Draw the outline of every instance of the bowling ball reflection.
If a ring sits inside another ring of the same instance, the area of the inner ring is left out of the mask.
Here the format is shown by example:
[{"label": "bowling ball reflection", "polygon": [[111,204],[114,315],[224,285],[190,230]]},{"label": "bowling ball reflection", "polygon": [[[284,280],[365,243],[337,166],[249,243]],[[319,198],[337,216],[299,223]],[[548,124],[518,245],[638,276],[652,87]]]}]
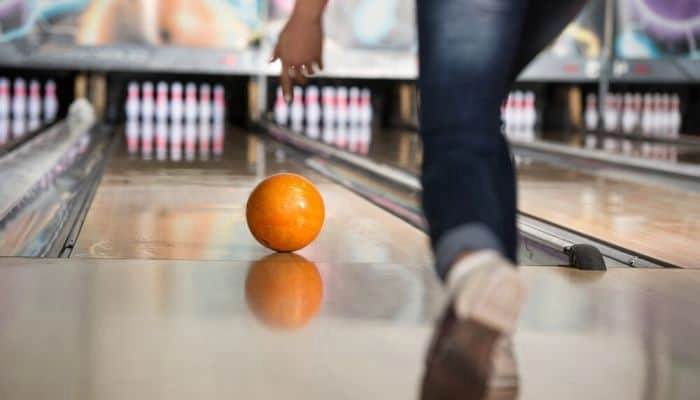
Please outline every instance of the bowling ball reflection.
[{"label": "bowling ball reflection", "polygon": [[246,280],[245,288],[247,304],[254,315],[267,326],[279,329],[297,329],[306,325],[319,311],[323,296],[323,284],[321,276],[315,264],[296,254],[290,253],[276,253],[254,262],[249,269]]}]

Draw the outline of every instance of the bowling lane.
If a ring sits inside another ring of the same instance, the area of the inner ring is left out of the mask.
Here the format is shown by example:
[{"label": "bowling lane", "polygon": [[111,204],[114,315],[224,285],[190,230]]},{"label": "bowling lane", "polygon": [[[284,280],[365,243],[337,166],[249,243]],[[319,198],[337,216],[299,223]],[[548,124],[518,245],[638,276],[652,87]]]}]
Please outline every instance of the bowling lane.
[{"label": "bowling lane", "polygon": [[[279,255],[267,262],[160,260],[55,259],[8,258],[0,266],[0,396],[4,400],[36,398],[81,399],[201,398],[300,399],[416,399],[426,346],[444,294],[429,270],[393,264],[323,262],[307,264],[303,269],[316,271],[322,282],[288,289],[281,282],[292,282],[259,272],[286,271],[297,267]],[[519,399],[692,399],[699,392],[700,352],[697,345],[700,323],[689,317],[699,307],[700,271],[669,269],[612,269],[602,273],[557,268],[522,267],[522,271],[530,286],[530,295],[513,342],[521,383]],[[289,301],[278,315],[259,305],[266,301]]]},{"label": "bowling lane", "polygon": [[688,268],[700,268],[700,249],[697,245],[697,239],[700,235],[700,193],[655,183],[619,178],[613,175],[591,174],[584,171],[560,168],[548,163],[535,161],[525,165],[520,165],[518,171],[519,193],[519,208],[522,212],[583,233],[677,266]]},{"label": "bowling lane", "polygon": [[416,175],[420,172],[420,168],[422,160],[422,150],[420,138],[414,131],[406,130],[392,130],[376,134],[372,136],[371,146],[369,147],[368,156],[379,162],[389,164]]},{"label": "bowling lane", "polygon": [[[695,238],[700,237],[700,193],[693,189],[667,184],[643,175],[621,174],[607,168],[586,170],[567,166],[534,157],[522,157],[515,151],[518,166],[519,206],[520,212],[642,254],[665,263],[688,268],[700,268],[700,249],[695,244]],[[420,142],[413,131],[374,131],[366,156],[379,163],[393,166],[416,175],[420,167]],[[686,154],[682,160],[692,160],[693,149],[688,148],[677,154]],[[649,144],[649,146],[665,146],[669,145]]]},{"label": "bowling lane", "polygon": [[597,134],[593,133],[584,134],[580,133],[542,132],[539,142],[564,145],[573,148],[590,150],[609,155],[627,157],[637,159],[657,161],[661,165],[688,167],[697,167],[700,163],[700,140],[695,139],[691,136],[685,136],[679,139],[659,137],[644,137],[620,134],[606,133]]},{"label": "bowling lane", "polygon": [[411,266],[427,266],[430,262],[427,239],[422,232],[338,185],[314,173],[305,167],[279,144],[232,128],[227,134],[223,153],[219,158],[212,155],[205,161],[198,152],[192,161],[187,161],[188,155],[183,153],[181,161],[158,161],[156,155],[151,159],[145,159],[140,155],[129,156],[125,143],[119,143],[117,152],[110,161],[94,198],[71,256],[81,258],[177,259],[204,260],[256,260],[270,252],[253,240],[245,224],[245,205],[248,195],[256,183],[269,174],[286,171],[303,174],[317,184],[326,202],[327,218],[322,232],[315,242],[298,253],[315,262],[360,262],[393,263]]}]

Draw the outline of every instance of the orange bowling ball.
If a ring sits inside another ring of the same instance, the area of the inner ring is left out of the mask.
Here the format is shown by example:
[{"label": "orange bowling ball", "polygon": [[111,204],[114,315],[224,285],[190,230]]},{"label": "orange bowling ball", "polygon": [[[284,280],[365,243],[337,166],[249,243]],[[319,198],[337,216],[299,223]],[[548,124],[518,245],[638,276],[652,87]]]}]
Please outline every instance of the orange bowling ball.
[{"label": "orange bowling ball", "polygon": [[324,223],[325,213],[324,203],[320,193],[310,181],[299,175],[288,173],[281,173],[269,177],[258,184],[249,196],[246,208],[246,219],[250,231],[257,241],[266,247],[279,252],[290,252],[298,250],[308,245],[318,236]]},{"label": "orange bowling ball", "polygon": [[291,253],[274,253],[254,263],[249,270],[246,280],[245,289],[247,304],[254,315],[266,325],[274,328],[295,329],[305,326],[318,312],[323,298],[323,285],[321,276],[315,265],[301,256]]}]

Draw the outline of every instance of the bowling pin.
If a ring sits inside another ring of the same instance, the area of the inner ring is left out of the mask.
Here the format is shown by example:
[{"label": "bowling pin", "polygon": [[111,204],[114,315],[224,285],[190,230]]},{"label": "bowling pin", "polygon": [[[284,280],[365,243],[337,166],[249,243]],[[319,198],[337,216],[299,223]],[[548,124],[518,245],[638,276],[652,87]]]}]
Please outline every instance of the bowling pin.
[{"label": "bowling pin", "polygon": [[332,144],[336,141],[335,140],[336,133],[334,124],[330,123],[326,124],[324,123],[322,135],[322,139],[324,143],[328,144]]},{"label": "bowling pin", "polygon": [[622,143],[622,153],[627,156],[630,156],[632,153],[632,142],[629,140],[623,140]]},{"label": "bowling pin", "polygon": [[219,121],[223,122],[225,118],[225,93],[224,86],[220,84],[214,85],[214,95],[213,110],[212,110],[214,121]]},{"label": "bowling pin", "polygon": [[662,98],[660,93],[654,93],[652,96],[652,133],[654,136],[658,136],[661,130],[663,122],[662,121],[663,116],[662,105]]},{"label": "bowling pin", "polygon": [[[139,113],[140,109],[139,88],[138,84],[135,82],[129,82],[127,90],[127,96],[125,108],[126,113],[127,121],[134,121],[138,120]],[[48,82],[47,84],[47,93],[48,91]]]},{"label": "bowling pin", "polygon": [[[170,116],[171,122],[180,124],[184,116],[183,89],[182,83],[178,82],[174,82],[171,86]],[[173,131],[171,126],[171,128],[171,134]]]},{"label": "bowling pin", "polygon": [[641,127],[642,134],[645,136],[651,136],[653,131],[653,100],[651,94],[646,93],[643,98],[642,114]]},{"label": "bowling pin", "polygon": [[300,132],[304,129],[302,127],[304,114],[303,103],[303,92],[302,88],[297,86],[293,90],[293,99],[290,111],[291,122],[292,124],[292,129],[296,132]]},{"label": "bowling pin", "polygon": [[672,94],[670,101],[671,114],[670,121],[670,127],[671,137],[678,138],[680,133],[682,118],[680,107],[680,97],[676,94]]},{"label": "bowling pin", "polygon": [[591,134],[587,134],[585,138],[585,141],[584,145],[586,149],[592,149],[590,150],[596,149],[597,145],[597,139],[596,135]]},{"label": "bowling pin", "polygon": [[139,129],[139,121],[131,119],[127,121],[126,126],[126,132],[127,150],[130,155],[134,155],[138,152]]},{"label": "bowling pin", "polygon": [[191,82],[186,84],[185,93],[185,118],[186,122],[192,124],[196,121],[197,117],[198,110],[197,97],[197,88],[195,84]]},{"label": "bowling pin", "polygon": [[208,158],[209,153],[211,144],[212,134],[212,126],[210,121],[200,121],[199,126],[199,139],[198,137],[199,145],[199,151],[201,156]]},{"label": "bowling pin", "polygon": [[360,153],[365,155],[369,153],[371,141],[372,133],[370,125],[362,125],[360,128],[359,143],[360,141],[359,148]]},{"label": "bowling pin", "polygon": [[172,122],[170,128],[170,132],[169,136],[171,149],[170,150],[170,156],[173,161],[180,161],[182,156],[182,134],[183,136],[182,127],[182,122]]},{"label": "bowling pin", "polygon": [[670,145],[669,152],[669,161],[676,163],[678,160],[678,150],[677,146],[673,145]]},{"label": "bowling pin", "polygon": [[311,125],[307,125],[306,132],[309,138],[314,139],[318,139],[320,136],[320,128],[318,124],[313,124]]},{"label": "bowling pin", "polygon": [[654,157],[655,151],[653,144],[650,142],[643,142],[642,145],[642,155],[644,158],[648,158],[650,159]]},{"label": "bowling pin", "polygon": [[159,161],[164,161],[167,156],[167,146],[168,128],[166,120],[159,120],[156,125],[155,136],[156,156]]},{"label": "bowling pin", "polygon": [[12,120],[12,135],[15,139],[19,138],[25,134],[27,129],[25,117],[14,117]]},{"label": "bowling pin", "polygon": [[291,126],[292,131],[298,133],[302,133],[304,129],[303,126],[303,121],[301,120],[294,120],[292,123],[292,128]]},{"label": "bowling pin", "polygon": [[[41,101],[40,84],[36,79],[30,80],[29,89],[28,114],[30,121],[38,121],[40,116],[41,110]],[[31,127],[30,130],[34,130]]]},{"label": "bowling pin", "polygon": [[609,92],[605,98],[604,119],[604,124],[606,132],[613,132],[616,126],[615,121],[615,95]]},{"label": "bowling pin", "polygon": [[522,91],[515,91],[513,94],[513,103],[512,122],[512,126],[517,129],[523,126],[524,122],[524,97]]},{"label": "bowling pin", "polygon": [[598,124],[598,117],[597,102],[596,95],[590,92],[586,97],[586,105],[584,118],[585,122],[585,127],[588,132],[593,132],[597,130]]},{"label": "bowling pin", "polygon": [[354,125],[359,124],[361,115],[360,112],[360,92],[359,88],[355,87],[351,87],[349,91],[348,106],[348,121],[350,125]]},{"label": "bowling pin", "polygon": [[219,121],[215,120],[213,127],[213,142],[212,149],[215,156],[220,157],[223,153],[224,148],[225,128],[223,121]]},{"label": "bowling pin", "polygon": [[288,122],[289,116],[289,108],[283,94],[282,88],[278,86],[275,100],[274,111],[275,121],[277,125],[282,126],[286,126]]},{"label": "bowling pin", "polygon": [[156,149],[156,159],[160,162],[165,161],[167,158],[167,148],[166,150],[162,150]]},{"label": "bowling pin", "polygon": [[26,84],[23,78],[16,78],[14,82],[12,102],[12,114],[14,119],[23,121],[26,116]]},{"label": "bowling pin", "polygon": [[505,102],[504,113],[504,118],[503,116],[504,124],[504,132],[506,136],[510,138],[510,133],[514,124],[514,96],[513,92],[509,92]]},{"label": "bowling pin", "polygon": [[335,144],[337,147],[343,149],[347,147],[348,141],[348,125],[346,124],[339,124],[336,131]]},{"label": "bowling pin", "polygon": [[523,102],[524,112],[523,119],[523,123],[528,133],[528,140],[533,132],[536,124],[537,116],[536,112],[535,95],[533,91],[528,91],[524,93]]},{"label": "bowling pin", "polygon": [[54,80],[49,80],[45,83],[43,109],[44,113],[44,122],[49,123],[53,122],[56,118],[58,111],[58,101],[56,84]]},{"label": "bowling pin", "polygon": [[10,110],[10,89],[9,80],[4,77],[0,77],[0,119],[5,119],[9,118]]},{"label": "bowling pin", "polygon": [[671,99],[669,93],[663,93],[661,99],[661,113],[660,122],[661,126],[660,130],[661,135],[668,138],[671,134],[671,118],[672,120],[671,111]]},{"label": "bowling pin", "polygon": [[336,91],[334,87],[327,86],[323,88],[322,92],[323,114],[323,121],[324,127],[333,125],[335,121],[336,117]]},{"label": "bowling pin", "polygon": [[28,132],[33,132],[39,129],[41,125],[40,120],[37,115],[37,117],[30,117],[27,128]]},{"label": "bowling pin", "polygon": [[361,116],[360,121],[362,125],[371,125],[373,116],[373,111],[371,97],[371,91],[367,88],[363,88],[360,95],[360,100]]},{"label": "bowling pin", "polygon": [[336,110],[336,119],[338,126],[342,125],[346,125],[348,122],[348,106],[347,102],[348,98],[348,93],[347,88],[341,86],[336,89],[336,100],[335,104]]},{"label": "bowling pin", "polygon": [[147,81],[142,84],[141,114],[143,123],[147,122],[151,124],[155,110],[154,91],[153,82]]},{"label": "bowling pin", "polygon": [[613,111],[611,115],[613,119],[612,123],[614,132],[620,132],[622,128],[621,124],[623,107],[623,94],[614,94],[613,97],[614,100],[613,105]]},{"label": "bowling pin", "polygon": [[[654,95],[655,109],[655,119],[654,123],[655,127],[655,132],[656,136],[663,136],[664,118],[664,112],[663,96],[660,92]],[[658,155],[659,146],[654,146],[654,155],[651,157],[656,158]]]},{"label": "bowling pin", "polygon": [[314,86],[309,86],[306,91],[305,106],[306,117],[306,121],[307,127],[315,126],[317,129],[321,118],[321,111],[319,101],[319,92],[318,87]]},{"label": "bowling pin", "polygon": [[633,127],[633,119],[632,98],[631,94],[625,92],[624,96],[622,116],[621,124],[623,133],[628,134],[632,133]]},{"label": "bowling pin", "polygon": [[211,118],[212,110],[211,89],[209,84],[205,83],[200,85],[199,110],[199,117],[200,123],[204,121],[208,122]]},{"label": "bowling pin", "polygon": [[197,131],[195,122],[190,121],[186,121],[185,126],[184,136],[185,146],[185,156],[188,161],[192,161],[193,160],[196,149]]},{"label": "bowling pin", "polygon": [[603,149],[608,152],[612,152],[614,153],[616,149],[616,143],[615,139],[609,137],[604,139],[603,144]]},{"label": "bowling pin", "polygon": [[641,129],[641,123],[642,101],[642,96],[639,92],[632,95],[632,120],[633,132],[639,132]]},{"label": "bowling pin", "polygon": [[141,145],[142,155],[143,159],[150,160],[152,156],[153,148],[154,130],[154,126],[152,121],[149,119],[142,122],[141,131]]},{"label": "bowling pin", "polygon": [[359,153],[360,149],[360,134],[361,125],[357,124],[350,124],[348,130],[348,140],[347,147],[350,152],[355,153]]},{"label": "bowling pin", "polygon": [[168,90],[168,86],[166,82],[161,81],[157,84],[156,93],[156,101],[155,108],[156,120],[158,124],[164,124],[167,122],[169,110]]}]

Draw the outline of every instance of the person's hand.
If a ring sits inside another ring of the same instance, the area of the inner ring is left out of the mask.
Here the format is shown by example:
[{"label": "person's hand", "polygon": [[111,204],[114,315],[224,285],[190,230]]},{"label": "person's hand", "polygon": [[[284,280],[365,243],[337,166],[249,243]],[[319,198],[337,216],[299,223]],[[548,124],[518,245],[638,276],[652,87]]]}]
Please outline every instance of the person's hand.
[{"label": "person's hand", "polygon": [[286,101],[290,101],[293,83],[305,84],[307,76],[313,75],[317,66],[319,70],[323,68],[322,58],[323,36],[321,17],[315,17],[307,18],[293,14],[288,21],[280,35],[272,57],[271,62],[279,59],[282,64],[280,75],[280,81]]}]

